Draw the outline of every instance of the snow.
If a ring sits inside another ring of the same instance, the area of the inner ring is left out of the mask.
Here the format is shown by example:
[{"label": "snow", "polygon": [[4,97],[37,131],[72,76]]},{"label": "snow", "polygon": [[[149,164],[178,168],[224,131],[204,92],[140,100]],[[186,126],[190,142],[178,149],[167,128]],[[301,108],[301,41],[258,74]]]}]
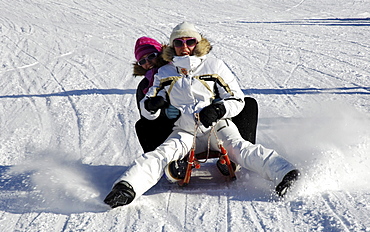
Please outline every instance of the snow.
[{"label": "snow", "polygon": [[[0,231],[338,231],[370,231],[370,162],[369,158],[370,140],[370,41],[370,2],[366,0],[270,0],[158,1],[88,1],[1,0],[0,31],[1,38],[0,91]],[[167,43],[173,26],[185,20],[195,23],[200,32],[212,42],[213,49],[210,55],[224,60],[238,79],[244,94],[256,98],[260,106],[257,141],[277,151],[298,166],[302,173],[302,178],[285,200],[280,200],[272,194],[273,184],[244,169],[237,173],[238,179],[231,183],[219,175],[212,159],[195,172],[188,187],[182,188],[170,184],[163,179],[143,196],[128,206],[111,210],[102,202],[115,180],[142,152],[134,131],[134,125],[139,117],[135,100],[135,89],[141,78],[132,77],[133,47],[137,38],[146,35]]]}]

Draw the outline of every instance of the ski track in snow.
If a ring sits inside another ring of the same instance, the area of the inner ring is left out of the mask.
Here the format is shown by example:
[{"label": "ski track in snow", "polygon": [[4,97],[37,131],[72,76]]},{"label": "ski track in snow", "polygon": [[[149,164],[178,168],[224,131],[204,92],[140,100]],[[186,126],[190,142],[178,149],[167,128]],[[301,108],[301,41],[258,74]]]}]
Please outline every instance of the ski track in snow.
[{"label": "ski track in snow", "polygon": [[[370,2],[345,0],[283,1],[155,1],[90,1],[0,1],[1,5],[0,26],[0,113],[0,231],[285,231],[370,231],[370,198],[369,189],[370,161],[368,155],[370,147],[370,56]],[[110,210],[102,201],[115,181],[142,151],[136,137],[134,125],[139,117],[135,99],[135,89],[141,78],[132,78],[133,49],[136,39],[141,36],[150,36],[165,44],[173,27],[184,20],[192,21],[214,47],[209,55],[222,59],[235,75],[244,93],[257,99],[259,106],[258,142],[275,149],[297,165],[302,171],[302,178],[286,199],[280,200],[272,194],[274,186],[255,174],[242,169],[236,181],[229,182],[217,172],[213,160],[203,164],[201,170],[195,170],[189,186],[182,188],[168,183],[164,178],[144,195],[128,206]]]}]

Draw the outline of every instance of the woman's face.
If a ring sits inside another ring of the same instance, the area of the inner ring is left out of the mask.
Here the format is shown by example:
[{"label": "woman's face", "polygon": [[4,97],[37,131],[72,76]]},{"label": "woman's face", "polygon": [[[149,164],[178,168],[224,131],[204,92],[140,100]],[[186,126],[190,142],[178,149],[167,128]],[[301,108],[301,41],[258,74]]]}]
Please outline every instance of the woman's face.
[{"label": "woman's face", "polygon": [[195,38],[183,37],[182,38],[178,38],[174,39],[173,44],[175,51],[176,55],[179,56],[183,56],[187,55],[189,56],[193,55],[194,50],[197,44],[197,42]]},{"label": "woman's face", "polygon": [[156,67],[157,63],[157,59],[158,55],[157,53],[151,53],[143,56],[138,62],[139,66],[140,64],[140,62],[144,62],[145,60],[145,63],[141,65],[145,70],[149,70],[155,67]]}]

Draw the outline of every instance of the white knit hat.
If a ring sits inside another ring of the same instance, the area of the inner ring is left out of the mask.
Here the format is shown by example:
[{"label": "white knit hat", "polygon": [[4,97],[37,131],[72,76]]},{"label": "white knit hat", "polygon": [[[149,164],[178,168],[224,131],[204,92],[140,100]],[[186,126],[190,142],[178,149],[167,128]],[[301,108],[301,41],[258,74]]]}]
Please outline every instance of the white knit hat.
[{"label": "white knit hat", "polygon": [[196,38],[198,42],[201,40],[201,35],[198,33],[193,24],[187,22],[183,22],[183,23],[178,24],[173,30],[170,36],[170,46],[173,46],[173,40],[177,38],[188,37],[192,37]]}]

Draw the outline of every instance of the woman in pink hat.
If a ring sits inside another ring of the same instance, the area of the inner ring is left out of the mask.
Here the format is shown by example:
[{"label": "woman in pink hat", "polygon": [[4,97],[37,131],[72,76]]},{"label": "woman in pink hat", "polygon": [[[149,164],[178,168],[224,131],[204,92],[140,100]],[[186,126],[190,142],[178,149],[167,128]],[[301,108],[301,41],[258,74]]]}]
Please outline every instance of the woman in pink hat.
[{"label": "woman in pink hat", "polygon": [[[134,53],[136,61],[133,65],[133,76],[145,76],[140,82],[137,88],[136,95],[137,105],[140,111],[139,103],[144,97],[148,91],[148,90],[153,84],[154,76],[160,67],[168,63],[162,59],[162,49],[164,46],[153,38],[145,37],[141,37],[136,41]],[[179,111],[169,105],[168,108],[155,120],[149,120],[142,116],[136,123],[135,127],[138,138],[144,152],[152,151],[162,143],[163,143],[172,131],[174,121],[179,115]],[[154,132],[156,136],[152,136]]]},{"label": "woman in pink hat", "polygon": [[168,63],[163,60],[161,56],[162,50],[163,45],[154,39],[147,37],[141,37],[136,41],[134,53],[135,55],[136,61],[133,65],[133,76],[146,76],[140,83],[138,87],[137,94],[137,100],[138,102],[144,97],[148,90],[153,84],[154,74],[156,74],[159,68]]}]

